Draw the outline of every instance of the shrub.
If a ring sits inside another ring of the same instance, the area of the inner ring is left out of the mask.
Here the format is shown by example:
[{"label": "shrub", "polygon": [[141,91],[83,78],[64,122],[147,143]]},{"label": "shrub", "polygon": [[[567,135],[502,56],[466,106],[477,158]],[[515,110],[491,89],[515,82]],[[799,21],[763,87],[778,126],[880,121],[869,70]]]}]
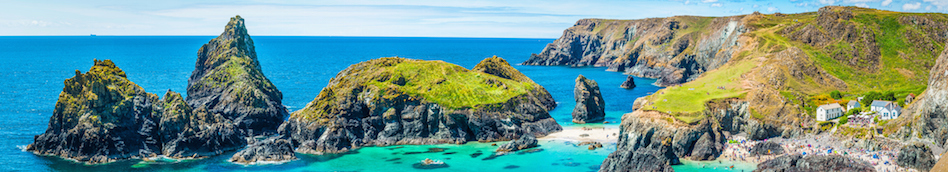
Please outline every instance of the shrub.
[{"label": "shrub", "polygon": [[830,96],[834,99],[841,99],[843,97],[842,93],[837,90],[833,91],[830,94]]}]

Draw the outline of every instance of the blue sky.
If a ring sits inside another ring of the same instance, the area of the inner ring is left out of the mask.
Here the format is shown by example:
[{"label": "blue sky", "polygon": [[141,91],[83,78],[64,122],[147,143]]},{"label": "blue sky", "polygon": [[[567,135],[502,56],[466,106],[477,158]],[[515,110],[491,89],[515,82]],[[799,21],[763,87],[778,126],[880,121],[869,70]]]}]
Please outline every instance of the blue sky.
[{"label": "blue sky", "polygon": [[249,32],[253,35],[357,36],[476,37],[553,38],[559,37],[564,29],[573,25],[576,20],[586,18],[635,19],[681,15],[724,16],[746,14],[756,11],[764,13],[795,13],[815,11],[820,7],[829,5],[858,6],[908,12],[948,12],[948,0],[791,0],[771,1],[749,0],[653,0],[639,1],[617,0],[489,0],[466,1],[446,0],[421,0],[417,1],[399,0],[298,1],[290,0],[264,1],[209,1],[171,0],[149,1],[44,1],[40,0],[22,1],[0,0],[0,35],[215,35],[221,32],[229,17],[239,14],[246,19]]}]

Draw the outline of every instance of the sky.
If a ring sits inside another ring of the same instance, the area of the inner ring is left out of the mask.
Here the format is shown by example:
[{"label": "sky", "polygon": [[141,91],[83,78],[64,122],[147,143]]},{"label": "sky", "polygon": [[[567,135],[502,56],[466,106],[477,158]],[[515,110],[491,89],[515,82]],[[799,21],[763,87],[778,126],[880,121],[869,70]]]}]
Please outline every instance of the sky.
[{"label": "sky", "polygon": [[811,12],[828,5],[857,6],[904,12],[948,12],[948,0],[781,0],[775,1],[753,0],[649,0],[641,1],[619,0],[419,0],[389,0],[299,1],[295,0],[225,1],[164,0],[154,1],[122,0],[56,1],[38,0],[0,0],[0,36],[30,35],[218,35],[231,16],[240,15],[244,18],[250,34],[264,36],[384,36],[407,37],[483,37],[506,38],[557,38],[578,20],[585,18],[634,19],[682,15],[723,16],[747,14],[757,11],[764,13],[792,13]]}]

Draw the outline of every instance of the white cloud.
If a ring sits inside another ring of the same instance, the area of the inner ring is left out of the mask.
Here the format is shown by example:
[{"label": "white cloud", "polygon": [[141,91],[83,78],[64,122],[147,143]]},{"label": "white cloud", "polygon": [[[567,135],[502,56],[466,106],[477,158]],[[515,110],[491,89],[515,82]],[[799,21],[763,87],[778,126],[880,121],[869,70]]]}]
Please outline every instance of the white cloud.
[{"label": "white cloud", "polygon": [[772,12],[779,11],[779,9],[775,7],[768,7],[768,12]]},{"label": "white cloud", "polygon": [[917,2],[914,4],[908,3],[903,5],[902,9],[907,11],[916,10],[920,8],[921,7],[921,3]]},{"label": "white cloud", "polygon": [[927,10],[931,10],[932,6],[930,5],[928,5],[928,7],[927,5],[925,9]]},{"label": "white cloud", "polygon": [[948,0],[923,0],[923,2],[929,3],[934,6],[938,8],[936,9],[942,10],[946,8],[948,8]]},{"label": "white cloud", "polygon": [[865,3],[858,3],[860,4],[855,4],[855,6],[864,8],[868,8],[869,6]]},{"label": "white cloud", "polygon": [[797,7],[805,7],[809,6],[809,3],[803,2],[796,4]]},{"label": "white cloud", "polygon": [[881,2],[882,7],[883,6],[887,6],[892,3],[893,0],[885,0]]},{"label": "white cloud", "polygon": [[759,8],[760,6],[756,4],[751,7],[755,8]]},{"label": "white cloud", "polygon": [[712,6],[710,7],[720,7],[723,5],[719,3],[715,3],[710,5]]},{"label": "white cloud", "polygon": [[870,2],[879,1],[877,0],[843,0],[843,2],[850,3],[863,3]]},{"label": "white cloud", "polygon": [[835,0],[820,0],[818,1],[822,4],[835,4]]},{"label": "white cloud", "polygon": [[706,3],[711,3],[719,1],[717,0],[701,0],[701,2]]},{"label": "white cloud", "polygon": [[690,0],[686,0],[684,3],[686,5],[688,5],[692,2]]}]

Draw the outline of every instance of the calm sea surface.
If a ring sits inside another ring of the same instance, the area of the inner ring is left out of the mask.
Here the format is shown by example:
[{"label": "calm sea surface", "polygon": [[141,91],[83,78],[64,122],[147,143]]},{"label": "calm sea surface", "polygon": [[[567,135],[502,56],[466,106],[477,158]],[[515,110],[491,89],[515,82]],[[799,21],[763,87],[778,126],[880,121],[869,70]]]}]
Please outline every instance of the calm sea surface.
[{"label": "calm sea surface", "polygon": [[[606,145],[604,149],[590,151],[563,141],[541,141],[541,151],[530,153],[505,155],[492,159],[488,157],[496,147],[483,143],[470,143],[462,145],[422,145],[363,148],[345,155],[300,155],[301,160],[280,164],[246,166],[231,164],[226,161],[233,152],[207,159],[183,161],[163,160],[153,162],[125,161],[102,165],[88,166],[53,157],[38,156],[21,150],[33,141],[33,136],[44,132],[65,79],[73,76],[76,70],[84,72],[91,67],[93,59],[110,59],[126,72],[129,80],[160,96],[168,89],[186,94],[187,79],[194,69],[197,49],[215,36],[77,36],[69,37],[43,36],[39,37],[0,37],[0,108],[0,157],[0,171],[417,171],[410,165],[425,158],[437,159],[449,164],[448,168],[421,171],[595,171],[608,154],[615,150],[615,145]],[[311,102],[335,74],[352,64],[376,58],[396,56],[415,59],[441,60],[472,69],[481,59],[497,55],[514,64],[525,61],[531,53],[537,53],[554,39],[455,38],[332,37],[254,36],[256,50],[265,75],[283,92],[283,103],[293,112]],[[579,127],[570,122],[574,100],[573,95],[574,79],[581,74],[598,82],[606,102],[607,121],[617,122],[623,113],[631,112],[632,101],[660,88],[650,84],[655,80],[636,78],[637,88],[629,90],[618,87],[625,77],[621,73],[607,72],[600,68],[543,67],[515,65],[515,67],[548,90],[559,104],[550,114],[565,127]],[[683,172],[695,169],[696,165],[675,166]],[[430,148],[445,148],[444,152],[422,153]]]}]

